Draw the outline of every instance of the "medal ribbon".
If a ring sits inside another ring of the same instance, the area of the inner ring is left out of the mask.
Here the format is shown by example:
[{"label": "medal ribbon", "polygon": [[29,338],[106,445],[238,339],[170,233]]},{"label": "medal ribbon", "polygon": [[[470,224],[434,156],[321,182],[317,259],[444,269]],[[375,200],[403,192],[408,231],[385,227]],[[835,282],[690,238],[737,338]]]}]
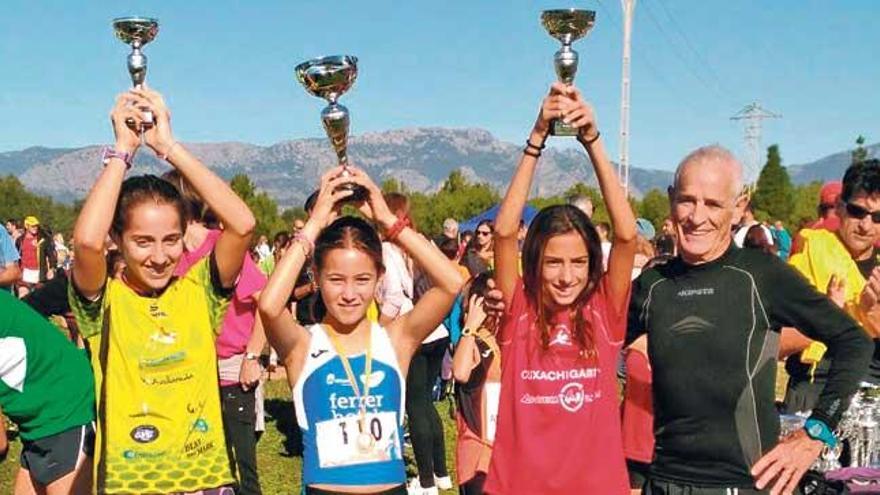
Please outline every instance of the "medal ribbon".
[{"label": "medal ribbon", "polygon": [[339,344],[336,332],[327,325],[323,325],[327,334],[336,353],[340,359],[348,379],[359,403],[359,426],[361,434],[365,431],[366,423],[366,404],[370,391],[370,385],[372,362],[372,323],[368,332],[368,343],[366,352],[365,365],[364,394],[361,395],[357,380],[348,358],[343,352],[342,348]]}]

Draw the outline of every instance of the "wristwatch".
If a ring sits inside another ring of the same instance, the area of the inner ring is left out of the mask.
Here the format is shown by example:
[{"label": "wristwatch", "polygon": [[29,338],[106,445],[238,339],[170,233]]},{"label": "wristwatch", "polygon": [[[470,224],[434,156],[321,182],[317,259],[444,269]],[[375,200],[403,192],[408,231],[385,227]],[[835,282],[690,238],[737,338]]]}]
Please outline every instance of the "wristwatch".
[{"label": "wristwatch", "polygon": [[469,328],[466,327],[462,329],[461,336],[463,337],[470,336],[474,336],[475,334],[475,332]]},{"label": "wristwatch", "polygon": [[244,356],[244,359],[248,361],[256,361],[259,357],[260,356],[256,354],[251,352],[246,352]]},{"label": "wristwatch", "polygon": [[112,158],[116,158],[121,159],[126,165],[126,170],[130,169],[131,167],[132,154],[127,152],[118,151],[113,148],[109,147],[104,147],[102,151],[102,165],[107,166]]},{"label": "wristwatch", "polygon": [[804,429],[809,437],[815,440],[819,440],[825,444],[830,448],[834,448],[837,444],[838,440],[833,432],[826,423],[818,419],[810,418],[805,421]]}]

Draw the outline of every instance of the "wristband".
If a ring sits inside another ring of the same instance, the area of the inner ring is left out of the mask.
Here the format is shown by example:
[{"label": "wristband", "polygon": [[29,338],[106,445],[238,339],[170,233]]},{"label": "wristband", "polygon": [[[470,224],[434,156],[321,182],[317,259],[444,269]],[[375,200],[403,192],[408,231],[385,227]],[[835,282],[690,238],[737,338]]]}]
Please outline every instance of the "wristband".
[{"label": "wristband", "polygon": [[244,360],[247,361],[256,361],[259,357],[258,355],[252,352],[246,352],[244,356]]},{"label": "wristband", "polygon": [[133,156],[132,153],[122,151],[118,151],[113,148],[109,147],[104,147],[102,151],[102,164],[106,167],[109,163],[112,158],[117,158],[123,161],[126,165],[126,170],[130,169],[132,165],[131,162]]},{"label": "wristband", "polygon": [[469,328],[467,327],[466,327],[462,329],[461,334],[462,337],[473,336],[475,336],[475,332]]},{"label": "wristband", "polygon": [[539,158],[541,155],[540,151],[535,151],[531,148],[527,146],[527,147],[523,149],[523,154],[536,158]]},{"label": "wristband", "polygon": [[835,435],[825,422],[814,418],[808,418],[804,425],[804,429],[808,436],[811,438],[822,442],[830,448],[834,448],[837,444],[837,439]]},{"label": "wristband", "polygon": [[308,258],[314,250],[314,243],[305,235],[301,231],[293,236],[293,242],[299,243],[303,248],[305,257]]},{"label": "wristband", "polygon": [[601,135],[601,132],[597,131],[597,134],[592,138],[588,140],[583,138],[583,136],[579,135],[577,136],[578,141],[585,145],[591,145],[597,141]]},{"label": "wristband", "polygon": [[388,240],[393,242],[405,228],[411,225],[411,222],[408,216],[402,216],[397,218],[398,219],[386,233],[386,237]]},{"label": "wristband", "polygon": [[526,141],[526,147],[529,148],[533,148],[540,151],[544,149],[547,143],[543,142],[542,142],[540,146],[532,144],[528,138]]}]

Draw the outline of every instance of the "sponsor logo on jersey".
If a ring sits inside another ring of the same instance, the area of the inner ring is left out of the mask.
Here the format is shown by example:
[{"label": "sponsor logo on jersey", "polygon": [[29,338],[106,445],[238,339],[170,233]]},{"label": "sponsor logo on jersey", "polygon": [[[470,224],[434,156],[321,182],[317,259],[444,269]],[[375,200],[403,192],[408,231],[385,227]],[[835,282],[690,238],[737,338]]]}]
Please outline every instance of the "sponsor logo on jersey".
[{"label": "sponsor logo on jersey", "polygon": [[150,443],[156,440],[159,436],[159,432],[158,428],[152,425],[139,425],[133,429],[130,433],[132,439],[139,443]]},{"label": "sponsor logo on jersey", "polygon": [[559,394],[561,407],[570,412],[575,412],[582,408],[585,400],[585,396],[582,383],[572,382],[564,385]]},{"label": "sponsor logo on jersey", "polygon": [[711,287],[705,288],[698,288],[684,289],[680,290],[677,294],[678,297],[690,297],[705,296],[714,295],[715,289]]}]

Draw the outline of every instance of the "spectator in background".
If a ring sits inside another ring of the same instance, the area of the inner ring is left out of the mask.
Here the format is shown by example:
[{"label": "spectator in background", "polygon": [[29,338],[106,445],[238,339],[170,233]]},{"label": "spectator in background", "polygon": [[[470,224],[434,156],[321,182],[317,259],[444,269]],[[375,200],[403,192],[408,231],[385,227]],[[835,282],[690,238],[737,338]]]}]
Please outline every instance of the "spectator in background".
[{"label": "spectator in background", "polygon": [[790,234],[784,226],[781,220],[777,220],[771,228],[771,232],[773,236],[774,244],[777,248],[777,254],[783,261],[787,261],[791,253],[792,243],[792,239]]},{"label": "spectator in background", "polygon": [[57,265],[54,244],[50,234],[42,228],[38,219],[33,216],[27,216],[24,221],[25,231],[18,239],[17,245],[21,258],[22,277],[18,292],[19,297],[23,297],[37,285],[54,277],[54,271]]},{"label": "spectator in background", "polygon": [[579,209],[586,214],[588,218],[592,219],[594,211],[594,206],[591,199],[587,196],[578,194],[570,197],[568,203],[573,206]]},{"label": "spectator in background", "polygon": [[601,247],[603,258],[603,270],[607,270],[607,265],[612,243],[609,241],[610,231],[610,225],[606,222],[599,222],[594,225],[601,242]]},{"label": "spectator in background", "polygon": [[260,235],[257,243],[255,247],[255,251],[260,261],[269,257],[272,255],[272,249],[269,245],[267,235]]},{"label": "spectator in background", "polygon": [[293,220],[293,234],[295,235],[299,233],[304,228],[305,224],[305,220],[298,218]]},{"label": "spectator in background", "polygon": [[434,239],[436,245],[440,246],[444,239],[452,239],[457,242],[459,238],[459,224],[455,219],[451,218],[446,218],[442,224],[443,230],[441,234]]},{"label": "spectator in background", "polygon": [[5,226],[7,231],[12,238],[15,243],[22,234],[21,225],[17,219],[11,218],[6,221]]},{"label": "spectator in background", "polygon": [[632,275],[633,280],[640,274],[642,270],[655,256],[654,246],[651,242],[654,238],[656,233],[652,223],[646,219],[639,217],[636,221],[636,229],[637,233],[636,244],[636,253],[633,264]]},{"label": "spectator in background", "polygon": [[56,269],[65,270],[69,269],[70,263],[70,252],[65,244],[63,234],[59,232],[53,236],[54,247],[56,254]]},{"label": "spectator in background", "polygon": [[811,229],[823,229],[836,231],[840,224],[840,219],[837,213],[837,205],[840,198],[843,187],[842,181],[829,181],[824,184],[820,190],[819,200],[819,204],[817,208],[818,219],[807,227]]},{"label": "spectator in background", "polygon": [[756,249],[772,255],[776,255],[776,250],[774,245],[770,243],[761,224],[751,225],[747,231],[744,238],[742,247],[748,249]]},{"label": "spectator in background", "polygon": [[0,230],[0,290],[11,291],[15,283],[18,282],[21,276],[21,271],[18,263],[20,256],[14,244],[14,242],[7,230]]},{"label": "spectator in background", "polygon": [[733,241],[738,247],[742,248],[746,234],[751,226],[759,225],[767,238],[768,243],[772,245],[773,243],[772,233],[768,227],[764,226],[756,220],[751,203],[748,203],[743,211],[739,226],[733,237]]},{"label": "spectator in background", "polygon": [[[843,186],[841,181],[828,181],[821,187],[819,197],[819,203],[817,207],[818,219],[801,227],[803,229],[836,231],[840,224],[840,219],[837,213],[837,206],[839,201]],[[803,240],[799,229],[793,241],[790,251],[790,255],[800,252],[803,244]]]},{"label": "spectator in background", "polygon": [[472,277],[484,272],[490,270],[493,263],[493,222],[490,220],[481,220],[477,226],[474,237],[468,245],[462,259],[461,264],[467,268]]}]

